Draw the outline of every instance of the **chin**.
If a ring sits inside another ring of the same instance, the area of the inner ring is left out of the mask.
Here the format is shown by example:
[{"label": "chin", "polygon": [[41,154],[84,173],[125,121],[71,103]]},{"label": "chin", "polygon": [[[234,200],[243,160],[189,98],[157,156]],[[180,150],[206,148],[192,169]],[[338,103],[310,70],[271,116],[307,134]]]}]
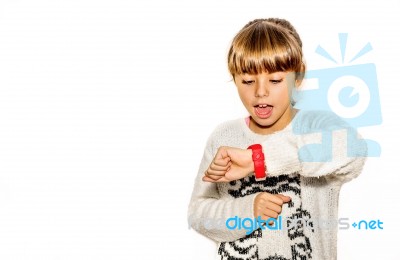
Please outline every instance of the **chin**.
[{"label": "chin", "polygon": [[257,124],[258,125],[262,127],[269,127],[273,125],[276,121],[273,119],[272,118],[262,119],[254,117],[253,118],[253,119]]}]

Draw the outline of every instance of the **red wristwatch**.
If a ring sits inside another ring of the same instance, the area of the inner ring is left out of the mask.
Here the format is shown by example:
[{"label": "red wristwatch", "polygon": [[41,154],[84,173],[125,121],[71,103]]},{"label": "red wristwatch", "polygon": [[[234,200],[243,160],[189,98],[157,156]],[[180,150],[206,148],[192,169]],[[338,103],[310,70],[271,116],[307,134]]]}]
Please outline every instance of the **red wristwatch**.
[{"label": "red wristwatch", "polygon": [[254,172],[256,181],[261,181],[266,179],[266,170],[264,152],[263,154],[262,146],[259,144],[255,144],[250,146],[247,148],[252,150],[252,159],[254,163]]}]

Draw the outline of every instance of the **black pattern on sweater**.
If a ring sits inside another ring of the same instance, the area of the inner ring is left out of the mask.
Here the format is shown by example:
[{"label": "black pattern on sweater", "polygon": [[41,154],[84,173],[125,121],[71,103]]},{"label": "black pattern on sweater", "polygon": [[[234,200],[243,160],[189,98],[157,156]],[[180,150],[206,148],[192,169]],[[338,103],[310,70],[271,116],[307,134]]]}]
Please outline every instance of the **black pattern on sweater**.
[{"label": "black pattern on sweater", "polygon": [[[262,259],[259,258],[259,251],[257,243],[258,239],[262,237],[262,230],[259,228],[243,238],[230,242],[223,242],[219,244],[218,255],[221,256],[221,260],[297,260],[303,260],[312,259],[312,247],[309,239],[304,233],[304,228],[303,223],[300,223],[287,229],[289,238],[291,242],[290,249],[292,258],[288,258],[275,254]],[[252,194],[259,192],[267,192],[274,194],[285,193],[289,191],[300,198],[300,205],[294,205],[293,200],[288,203],[288,208],[294,208],[295,212],[288,217],[288,219],[311,219],[310,213],[302,208],[301,197],[300,178],[298,174],[293,174],[289,175],[282,175],[274,177],[268,177],[265,181],[256,182],[254,175],[248,176],[240,180],[233,181],[229,183],[228,193],[233,197],[237,198]],[[314,232],[311,224],[311,231]]]}]

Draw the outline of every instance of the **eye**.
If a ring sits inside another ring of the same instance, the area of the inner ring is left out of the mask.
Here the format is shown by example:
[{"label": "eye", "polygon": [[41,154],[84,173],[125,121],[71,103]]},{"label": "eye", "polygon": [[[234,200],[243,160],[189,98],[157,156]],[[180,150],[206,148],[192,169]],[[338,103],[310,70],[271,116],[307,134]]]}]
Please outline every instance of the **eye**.
[{"label": "eye", "polygon": [[271,83],[275,85],[280,83],[284,80],[283,79],[279,79],[277,80],[270,80]]},{"label": "eye", "polygon": [[242,84],[246,85],[250,85],[254,83],[254,80],[242,80]]}]

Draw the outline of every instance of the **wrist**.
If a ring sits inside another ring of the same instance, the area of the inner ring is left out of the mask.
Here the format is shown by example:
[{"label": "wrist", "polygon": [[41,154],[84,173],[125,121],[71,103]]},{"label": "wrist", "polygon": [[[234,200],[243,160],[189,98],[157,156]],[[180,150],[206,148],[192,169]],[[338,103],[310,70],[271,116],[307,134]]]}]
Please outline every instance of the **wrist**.
[{"label": "wrist", "polygon": [[253,164],[253,169],[256,181],[261,181],[266,179],[266,172],[265,159],[262,147],[260,144],[255,144],[248,147],[252,153],[252,156],[251,156]]},{"label": "wrist", "polygon": [[253,152],[252,151],[251,149],[246,149],[248,150],[245,150],[246,155],[245,158],[247,158],[246,167],[248,175],[249,174],[253,172],[254,172],[254,163],[252,157]]}]

